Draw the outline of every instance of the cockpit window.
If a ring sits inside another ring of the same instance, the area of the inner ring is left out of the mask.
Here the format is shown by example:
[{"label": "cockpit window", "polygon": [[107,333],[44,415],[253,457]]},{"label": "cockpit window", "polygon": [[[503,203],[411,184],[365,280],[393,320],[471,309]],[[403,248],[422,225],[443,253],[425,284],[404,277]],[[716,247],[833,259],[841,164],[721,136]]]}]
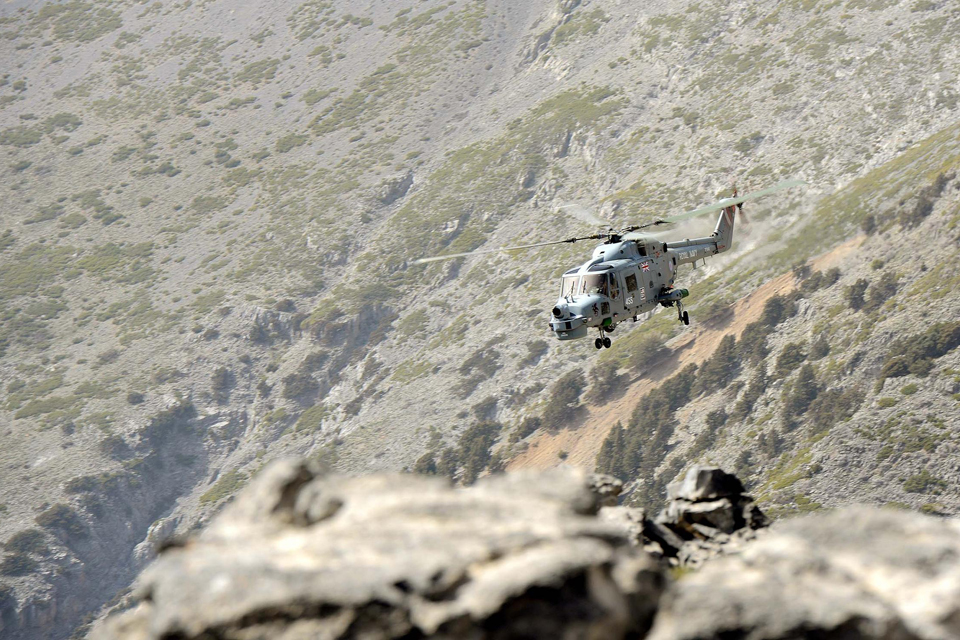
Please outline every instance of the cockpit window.
[{"label": "cockpit window", "polygon": [[579,279],[579,275],[573,275],[569,276],[565,275],[562,279],[561,297],[566,297],[574,295],[577,293],[577,287]]},{"label": "cockpit window", "polygon": [[589,274],[583,276],[581,288],[581,293],[607,295],[606,274]]}]

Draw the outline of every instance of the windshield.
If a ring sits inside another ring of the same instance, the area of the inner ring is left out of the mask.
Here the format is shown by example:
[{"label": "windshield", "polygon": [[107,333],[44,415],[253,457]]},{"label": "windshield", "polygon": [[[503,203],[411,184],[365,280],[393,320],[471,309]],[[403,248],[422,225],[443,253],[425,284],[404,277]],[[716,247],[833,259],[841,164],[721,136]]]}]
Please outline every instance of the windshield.
[{"label": "windshield", "polygon": [[575,275],[571,276],[565,276],[562,278],[561,293],[561,297],[567,297],[575,295],[577,286],[579,279],[579,275]]},{"label": "windshield", "polygon": [[590,274],[583,276],[583,283],[580,290],[581,293],[607,295],[606,278],[606,274]]}]

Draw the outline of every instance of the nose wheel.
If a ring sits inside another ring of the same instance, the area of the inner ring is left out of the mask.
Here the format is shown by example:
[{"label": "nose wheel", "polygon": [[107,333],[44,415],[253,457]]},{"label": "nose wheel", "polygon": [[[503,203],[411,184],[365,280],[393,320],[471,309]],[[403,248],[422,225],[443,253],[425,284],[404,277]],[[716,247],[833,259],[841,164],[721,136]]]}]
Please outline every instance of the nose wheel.
[{"label": "nose wheel", "polygon": [[612,342],[610,338],[604,335],[604,330],[600,327],[600,337],[597,338],[594,343],[597,350],[604,348],[611,348]]}]

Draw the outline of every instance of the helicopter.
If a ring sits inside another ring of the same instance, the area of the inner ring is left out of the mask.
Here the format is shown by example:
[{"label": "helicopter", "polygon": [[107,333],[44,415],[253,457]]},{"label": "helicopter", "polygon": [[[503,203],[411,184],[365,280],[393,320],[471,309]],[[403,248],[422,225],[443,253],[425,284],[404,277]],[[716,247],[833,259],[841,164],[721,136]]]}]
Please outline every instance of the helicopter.
[{"label": "helicopter", "polygon": [[[765,189],[740,196],[734,186],[733,196],[688,212],[617,230],[610,227],[603,233],[546,242],[422,258],[414,262],[419,264],[485,253],[496,253],[591,240],[604,240],[594,249],[589,261],[562,273],[559,299],[551,311],[550,329],[561,342],[586,337],[590,328],[598,329],[599,335],[594,342],[596,349],[610,348],[613,342],[609,336],[619,324],[661,306],[675,308],[682,325],[690,325],[689,313],[684,309],[683,300],[690,295],[687,289],[674,287],[679,265],[692,264],[732,248],[735,216],[742,211],[744,203],[786,189],[806,184],[799,180],[786,180]],[[666,242],[644,230],[656,226],[672,223],[720,210],[714,232],[708,236]],[[588,221],[607,224],[585,211],[581,211]]]}]

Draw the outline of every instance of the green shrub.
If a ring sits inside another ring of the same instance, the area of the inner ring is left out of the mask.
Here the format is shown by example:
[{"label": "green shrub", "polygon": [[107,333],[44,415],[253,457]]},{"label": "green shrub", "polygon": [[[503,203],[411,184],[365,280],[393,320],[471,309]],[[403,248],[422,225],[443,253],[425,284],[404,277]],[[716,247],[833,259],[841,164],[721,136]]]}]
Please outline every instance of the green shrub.
[{"label": "green shrub", "polygon": [[437,464],[435,459],[434,452],[430,451],[421,456],[416,462],[412,470],[414,474],[425,475],[437,475]]},{"label": "green shrub", "polygon": [[860,278],[853,284],[846,287],[844,291],[844,296],[850,308],[856,312],[863,308],[865,303],[864,294],[869,286],[869,283],[866,279]]},{"label": "green shrub", "polygon": [[784,377],[788,375],[798,368],[806,358],[806,354],[805,350],[806,342],[790,342],[785,345],[777,359],[775,369],[776,374],[780,377]]},{"label": "green shrub", "polygon": [[303,399],[315,393],[319,390],[319,385],[310,372],[308,371],[299,370],[283,378],[284,389],[282,394],[284,398],[291,399]]},{"label": "green shrub", "polygon": [[295,426],[296,431],[304,431],[313,432],[317,431],[322,427],[323,421],[329,414],[328,408],[323,404],[319,404],[311,407],[302,413]]},{"label": "green shrub", "polygon": [[0,233],[0,252],[5,251],[15,243],[16,239],[11,230],[8,229]]},{"label": "green shrub", "polygon": [[236,80],[242,82],[249,82],[255,85],[274,79],[280,60],[273,58],[248,63],[236,76]]},{"label": "green shrub", "polygon": [[20,148],[25,148],[36,144],[40,142],[42,138],[42,132],[34,128],[23,126],[16,126],[0,132],[0,145],[5,146],[12,146]]},{"label": "green shrub", "polygon": [[458,458],[463,467],[462,481],[464,485],[472,484],[486,467],[491,458],[491,448],[500,432],[503,426],[498,423],[489,421],[482,421],[468,428],[461,436],[458,443],[459,451]]},{"label": "green shrub", "polygon": [[880,408],[889,408],[894,406],[897,404],[897,400],[893,398],[889,397],[882,397],[878,399],[877,403]]},{"label": "green shrub", "polygon": [[231,470],[221,475],[213,486],[200,497],[201,504],[207,504],[216,503],[225,498],[232,495],[242,488],[248,479],[247,475],[236,470]]},{"label": "green shrub", "polygon": [[3,545],[6,551],[14,553],[30,553],[43,554],[47,553],[49,549],[46,543],[46,537],[43,532],[37,529],[26,529],[15,534]]},{"label": "green shrub", "polygon": [[534,340],[527,343],[527,353],[519,363],[520,368],[524,368],[536,365],[540,360],[549,350],[549,345],[546,341],[540,340]]},{"label": "green shrub", "polygon": [[737,352],[736,339],[733,335],[726,335],[720,342],[714,353],[701,365],[693,391],[694,394],[708,394],[723,389],[736,378],[740,370],[740,359]]},{"label": "green shrub", "polygon": [[947,488],[947,483],[941,479],[933,475],[928,470],[924,470],[919,474],[911,476],[904,481],[903,486],[904,491],[911,493],[931,493],[935,495],[939,494],[941,490]]},{"label": "green shrub", "polygon": [[91,42],[121,27],[124,23],[119,12],[77,0],[73,0],[62,4],[52,3],[45,4],[37,13],[34,19],[39,24],[52,23],[55,38],[62,41]]},{"label": "green shrub", "polygon": [[144,440],[156,449],[167,444],[172,436],[187,434],[192,430],[192,421],[197,415],[196,409],[192,402],[185,400],[180,400],[177,404],[160,412],[152,418],[142,432]]},{"label": "green shrub", "polygon": [[835,389],[830,389],[819,394],[810,404],[807,413],[814,433],[821,433],[827,431],[839,422],[848,419],[854,415],[861,405],[865,396],[859,388],[851,388],[843,391]]},{"label": "green shrub", "polygon": [[794,417],[805,413],[819,393],[819,388],[812,365],[806,363],[800,370],[784,400],[784,411],[788,424],[793,424]]},{"label": "green shrub", "polygon": [[510,434],[509,441],[513,443],[517,442],[529,436],[542,426],[542,420],[536,416],[529,416],[524,418]]},{"label": "green shrub", "polygon": [[583,374],[578,370],[574,370],[567,373],[557,380],[552,387],[542,418],[543,424],[549,429],[557,429],[564,425],[572,416],[572,411],[579,403],[580,397],[586,384]]},{"label": "green shrub", "polygon": [[79,538],[86,537],[87,533],[86,528],[82,520],[75,510],[68,505],[62,503],[58,503],[46,509],[35,518],[35,522],[43,528],[51,529],[65,534],[69,537]]},{"label": "green shrub", "polygon": [[211,386],[214,398],[219,403],[225,402],[229,396],[229,391],[234,382],[234,378],[231,372],[226,367],[222,366],[216,369],[212,375],[211,380]]},{"label": "green shrub", "polygon": [[307,91],[302,97],[302,101],[311,106],[321,101],[333,93],[336,90],[330,89],[322,90],[318,88],[314,88]]},{"label": "green shrub", "polygon": [[771,329],[758,320],[747,325],[741,334],[739,343],[740,347],[740,351],[743,359],[753,364],[757,364],[763,361],[767,354],[766,341]]},{"label": "green shrub", "polygon": [[900,377],[912,374],[924,377],[933,368],[933,360],[943,356],[960,345],[960,321],[935,324],[924,333],[906,337],[894,341],[881,369],[878,384],[888,377]]},{"label": "green shrub", "polygon": [[0,575],[15,577],[25,576],[36,572],[39,568],[39,562],[26,553],[14,553],[6,555],[0,565]]},{"label": "green shrub", "polygon": [[813,361],[819,360],[830,354],[830,345],[825,334],[821,333],[813,342],[810,347],[809,359]]},{"label": "green shrub", "polygon": [[911,395],[917,392],[919,388],[917,384],[911,383],[902,387],[900,391],[904,395]]},{"label": "green shrub", "polygon": [[100,453],[115,460],[121,460],[127,458],[131,455],[131,449],[124,439],[119,434],[110,434],[98,442],[98,449]]},{"label": "green shrub", "polygon": [[599,363],[589,372],[590,383],[590,387],[589,391],[586,395],[586,399],[592,403],[598,404],[604,401],[610,397],[616,392],[622,388],[622,377],[617,373],[616,364],[609,362]]},{"label": "green shrub", "polygon": [[291,151],[293,149],[306,144],[309,138],[307,135],[297,134],[289,134],[277,140],[276,147],[277,152],[284,153]]},{"label": "green shrub", "polygon": [[884,272],[880,279],[869,287],[867,294],[867,300],[863,307],[866,311],[872,311],[878,309],[885,301],[894,296],[897,292],[897,277],[896,273],[888,270]]}]

